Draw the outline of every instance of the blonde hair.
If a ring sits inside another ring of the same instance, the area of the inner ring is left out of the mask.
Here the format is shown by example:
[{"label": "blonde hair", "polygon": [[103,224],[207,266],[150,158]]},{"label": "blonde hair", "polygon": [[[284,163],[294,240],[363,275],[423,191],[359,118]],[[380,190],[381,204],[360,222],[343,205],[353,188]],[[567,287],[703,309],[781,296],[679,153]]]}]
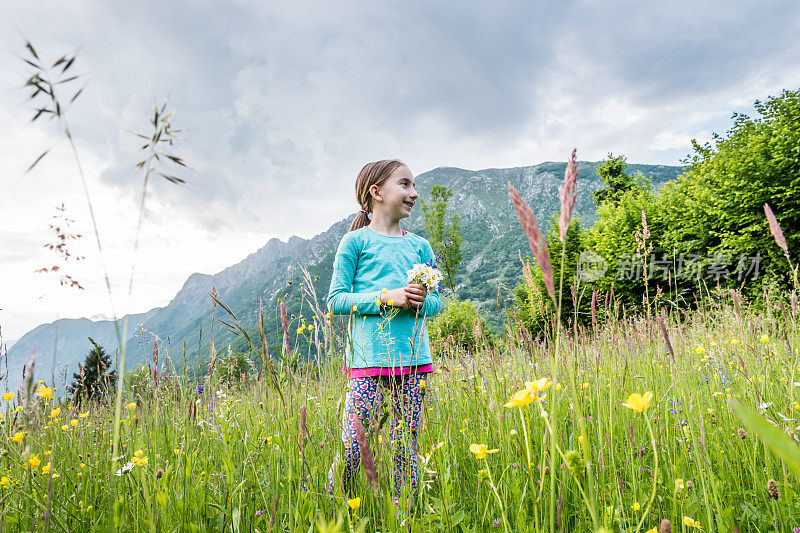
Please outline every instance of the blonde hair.
[{"label": "blonde hair", "polygon": [[352,231],[368,225],[370,221],[368,214],[372,212],[372,196],[369,191],[372,185],[380,186],[386,181],[397,168],[406,165],[402,161],[395,159],[388,159],[367,163],[358,174],[355,184],[355,190],[356,198],[362,210],[353,221],[348,231]]}]

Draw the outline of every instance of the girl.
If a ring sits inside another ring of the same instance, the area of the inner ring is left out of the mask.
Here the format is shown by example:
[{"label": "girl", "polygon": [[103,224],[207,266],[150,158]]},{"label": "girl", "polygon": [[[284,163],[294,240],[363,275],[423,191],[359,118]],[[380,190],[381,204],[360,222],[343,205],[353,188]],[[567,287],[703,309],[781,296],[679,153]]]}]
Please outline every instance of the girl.
[{"label": "girl", "polygon": [[[405,164],[397,160],[383,160],[366,164],[356,178],[355,191],[361,210],[340,242],[335,258],[327,306],[332,314],[349,315],[349,337],[345,351],[344,372],[349,381],[342,422],[342,437],[345,453],[343,483],[346,498],[352,491],[361,456],[354,425],[358,418],[369,435],[376,420],[375,412],[382,402],[384,389],[391,391],[392,403],[389,437],[394,449],[394,494],[396,503],[403,478],[409,478],[412,501],[417,487],[416,439],[422,406],[421,383],[426,373],[433,371],[428,337],[424,322],[441,310],[438,290],[428,292],[423,284],[407,284],[407,272],[416,264],[436,260],[428,240],[400,229],[400,220],[409,216],[417,197],[413,176]],[[338,455],[328,474],[328,493],[333,499]],[[404,440],[404,432],[410,444],[407,451]]]}]

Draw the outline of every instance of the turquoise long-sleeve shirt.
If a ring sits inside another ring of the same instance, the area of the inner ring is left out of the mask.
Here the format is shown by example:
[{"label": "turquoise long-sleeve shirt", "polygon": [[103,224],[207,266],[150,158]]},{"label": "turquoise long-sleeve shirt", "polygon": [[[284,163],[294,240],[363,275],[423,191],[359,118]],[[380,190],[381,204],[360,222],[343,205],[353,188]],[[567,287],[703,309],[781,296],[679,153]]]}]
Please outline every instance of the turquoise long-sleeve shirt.
[{"label": "turquoise long-sleeve shirt", "polygon": [[[409,232],[402,236],[388,236],[365,227],[344,234],[334,260],[332,279],[327,299],[328,310],[333,314],[351,316],[349,334],[353,344],[346,343],[345,353],[347,366],[351,368],[412,366],[432,363],[426,323],[441,310],[441,302],[437,289],[430,289],[420,310],[395,308],[376,304],[382,290],[407,286],[407,273],[414,265],[436,259],[430,243],[424,238]],[[395,316],[389,319],[389,315],[396,312]],[[411,342],[415,336],[413,350]]]}]

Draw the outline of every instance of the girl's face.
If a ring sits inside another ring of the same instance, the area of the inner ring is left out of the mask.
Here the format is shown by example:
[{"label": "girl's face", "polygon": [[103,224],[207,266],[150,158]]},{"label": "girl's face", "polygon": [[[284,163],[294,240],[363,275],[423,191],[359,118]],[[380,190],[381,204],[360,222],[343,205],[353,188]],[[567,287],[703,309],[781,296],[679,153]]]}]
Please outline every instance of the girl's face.
[{"label": "girl's face", "polygon": [[370,188],[373,198],[373,211],[380,209],[387,215],[396,220],[408,217],[418,196],[412,174],[406,166],[399,166],[381,186],[374,185]]}]

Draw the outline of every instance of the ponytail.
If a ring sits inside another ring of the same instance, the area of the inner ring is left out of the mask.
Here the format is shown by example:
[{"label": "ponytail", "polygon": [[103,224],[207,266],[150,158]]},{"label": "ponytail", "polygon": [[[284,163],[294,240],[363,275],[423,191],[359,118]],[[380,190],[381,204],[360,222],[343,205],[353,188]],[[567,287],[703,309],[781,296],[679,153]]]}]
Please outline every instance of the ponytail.
[{"label": "ponytail", "polygon": [[353,231],[368,225],[370,221],[368,213],[372,212],[372,197],[369,190],[372,185],[381,186],[397,168],[405,165],[402,161],[395,159],[389,160],[382,160],[366,164],[359,173],[356,179],[355,188],[356,197],[357,201],[361,207],[361,211],[357,215],[353,221],[348,231]]},{"label": "ponytail", "polygon": [[353,221],[348,231],[353,231],[366,226],[370,223],[370,219],[366,211],[362,209],[356,216]]}]

